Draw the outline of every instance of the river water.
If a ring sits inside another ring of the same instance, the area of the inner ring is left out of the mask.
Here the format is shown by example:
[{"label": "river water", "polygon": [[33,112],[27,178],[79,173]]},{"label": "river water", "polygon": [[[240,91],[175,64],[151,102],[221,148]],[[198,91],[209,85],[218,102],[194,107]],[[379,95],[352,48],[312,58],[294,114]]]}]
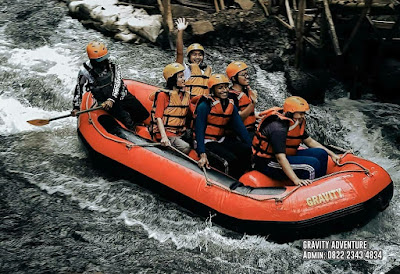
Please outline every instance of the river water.
[{"label": "river water", "polygon": [[[400,180],[400,106],[378,102],[371,96],[357,101],[347,100],[347,92],[338,84],[332,83],[324,105],[312,107],[310,118],[311,134],[323,142],[354,149],[356,154],[376,162],[388,171],[395,185],[394,196],[390,206],[365,226],[345,233],[331,235],[325,239],[367,240],[371,248],[383,250],[383,260],[370,261],[316,260],[302,260],[301,240],[285,244],[273,243],[266,237],[237,234],[213,224],[212,219],[201,218],[135,183],[95,168],[87,156],[77,137],[75,118],[68,118],[55,121],[44,127],[33,127],[25,120],[53,117],[68,113],[71,108],[72,94],[79,66],[86,59],[84,48],[89,40],[98,39],[105,41],[113,55],[120,59],[124,76],[156,85],[163,85],[162,68],[174,60],[174,52],[147,45],[121,44],[93,30],[85,29],[77,20],[70,18],[63,3],[40,0],[2,0],[0,5],[0,214],[2,219],[0,227],[0,273],[266,273],[385,273],[400,265],[400,202],[398,189]],[[267,73],[252,63],[253,85],[261,95],[259,110],[278,104],[287,96],[284,73]],[[208,48],[207,58],[216,71],[222,71],[232,59],[246,60],[239,49]]]}]

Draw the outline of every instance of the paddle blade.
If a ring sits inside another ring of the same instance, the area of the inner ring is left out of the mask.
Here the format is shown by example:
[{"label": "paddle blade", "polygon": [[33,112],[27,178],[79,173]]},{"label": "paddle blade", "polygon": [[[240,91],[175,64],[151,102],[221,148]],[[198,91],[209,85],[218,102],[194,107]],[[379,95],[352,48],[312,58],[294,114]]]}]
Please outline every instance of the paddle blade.
[{"label": "paddle blade", "polygon": [[26,121],[29,123],[36,126],[43,126],[49,124],[49,120],[41,119],[34,119],[36,120],[32,120]]}]

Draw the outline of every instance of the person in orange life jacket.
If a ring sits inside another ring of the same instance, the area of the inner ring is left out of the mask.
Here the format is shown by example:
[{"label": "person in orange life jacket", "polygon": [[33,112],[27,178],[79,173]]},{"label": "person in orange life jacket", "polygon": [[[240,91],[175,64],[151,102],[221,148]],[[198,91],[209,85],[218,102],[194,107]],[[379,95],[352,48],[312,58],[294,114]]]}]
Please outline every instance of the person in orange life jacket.
[{"label": "person in orange life jacket", "polygon": [[182,138],[186,128],[186,119],[189,110],[190,94],[184,90],[185,85],[184,74],[183,76],[184,67],[178,63],[173,63],[168,65],[164,68],[163,75],[167,82],[166,87],[169,91],[161,90],[150,96],[154,100],[152,114],[152,126],[153,134],[156,140],[161,142],[161,146],[169,146],[171,145],[188,155],[191,150],[191,145]]},{"label": "person in orange life jacket", "polygon": [[244,62],[238,61],[234,61],[229,64],[226,69],[226,74],[233,84],[229,91],[229,98],[233,99],[236,107],[238,108],[240,116],[249,133],[251,138],[253,138],[255,130],[256,124],[256,119],[262,118],[255,111],[255,105],[257,102],[257,92],[251,89],[249,85],[250,84],[248,70],[248,66]]},{"label": "person in orange life jacket", "polygon": [[[251,139],[240,117],[237,109],[232,100],[228,98],[229,86],[229,80],[224,74],[213,74],[208,81],[208,85],[210,92],[210,96],[198,96],[192,99],[192,103],[197,103],[195,113],[196,118],[195,127],[195,135],[197,143],[197,151],[200,158],[198,164],[201,168],[205,167],[209,168],[210,164],[219,170],[224,170],[222,163],[216,159],[207,156],[208,151],[214,153],[228,162],[229,166],[228,173],[233,177],[238,178],[246,171],[250,169],[251,159]],[[225,130],[230,125],[241,140],[225,138]]]},{"label": "person in orange life jacket", "polygon": [[83,93],[87,91],[91,91],[98,104],[102,105],[104,109],[121,121],[129,129],[134,130],[136,123],[141,122],[149,116],[148,112],[142,104],[132,95],[128,92],[122,80],[120,67],[115,58],[111,57],[104,43],[93,41],[86,46],[87,53],[90,60],[84,63],[79,72],[78,79],[74,94],[72,116],[76,116],[76,113],[80,108]]},{"label": "person in orange life jacket", "polygon": [[[309,109],[309,104],[302,98],[297,96],[293,96],[288,98],[284,101],[283,108],[274,107],[261,113],[264,116],[257,129],[253,142],[253,151],[255,166],[254,168],[272,178],[281,180],[289,178],[295,185],[304,186],[310,184],[314,178],[322,177],[326,174],[328,154],[336,164],[340,159],[340,157],[309,136],[305,129],[306,125],[305,114]],[[297,150],[301,142],[308,146],[309,149]]]},{"label": "person in orange life jacket", "polygon": [[212,71],[211,67],[206,65],[204,62],[204,56],[205,52],[203,46],[197,43],[191,44],[187,49],[186,53],[187,59],[189,64],[184,63],[183,44],[183,31],[187,28],[188,24],[184,18],[177,18],[176,25],[178,30],[176,44],[176,48],[177,52],[176,57],[176,62],[182,64],[185,68],[184,73],[186,89],[190,93],[192,98],[198,95],[208,94],[208,90],[207,83]]}]

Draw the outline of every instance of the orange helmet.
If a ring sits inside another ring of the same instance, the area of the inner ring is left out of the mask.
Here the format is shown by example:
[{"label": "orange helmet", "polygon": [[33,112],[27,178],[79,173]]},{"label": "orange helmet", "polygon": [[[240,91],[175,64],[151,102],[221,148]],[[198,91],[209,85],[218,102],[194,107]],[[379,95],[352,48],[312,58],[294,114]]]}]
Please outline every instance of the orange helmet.
[{"label": "orange helmet", "polygon": [[305,112],[309,110],[310,109],[309,105],[306,100],[300,97],[296,96],[290,96],[292,97],[288,97],[284,102],[283,107],[284,112],[292,112],[290,113],[299,112]]},{"label": "orange helmet", "polygon": [[213,86],[224,83],[229,84],[229,80],[227,76],[223,74],[212,74],[209,79],[207,84],[209,89],[211,89]]},{"label": "orange helmet", "polygon": [[192,44],[187,48],[186,55],[189,57],[190,52],[196,50],[202,51],[202,52],[204,56],[204,48],[201,44],[197,43],[193,43],[195,44]]},{"label": "orange helmet", "polygon": [[239,72],[244,70],[248,68],[248,67],[244,62],[238,61],[233,61],[228,65],[226,69],[226,73],[229,79],[230,79],[234,76],[238,74]]},{"label": "orange helmet", "polygon": [[185,69],[183,65],[179,63],[171,63],[166,66],[163,71],[163,75],[166,81],[167,79],[167,82],[169,78],[173,76],[179,72],[184,71]]},{"label": "orange helmet", "polygon": [[100,62],[108,58],[109,57],[109,53],[104,43],[95,41],[90,41],[92,42],[89,42],[86,48],[89,59],[94,60],[98,62]]}]

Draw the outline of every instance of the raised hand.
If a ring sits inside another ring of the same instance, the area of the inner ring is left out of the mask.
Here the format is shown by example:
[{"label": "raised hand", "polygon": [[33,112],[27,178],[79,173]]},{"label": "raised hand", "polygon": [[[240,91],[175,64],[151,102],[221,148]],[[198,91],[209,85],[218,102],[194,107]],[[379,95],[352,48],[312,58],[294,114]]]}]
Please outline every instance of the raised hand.
[{"label": "raised hand", "polygon": [[176,24],[178,31],[185,30],[187,28],[188,24],[188,21],[187,23],[185,18],[178,18],[175,23],[176,23]]}]

